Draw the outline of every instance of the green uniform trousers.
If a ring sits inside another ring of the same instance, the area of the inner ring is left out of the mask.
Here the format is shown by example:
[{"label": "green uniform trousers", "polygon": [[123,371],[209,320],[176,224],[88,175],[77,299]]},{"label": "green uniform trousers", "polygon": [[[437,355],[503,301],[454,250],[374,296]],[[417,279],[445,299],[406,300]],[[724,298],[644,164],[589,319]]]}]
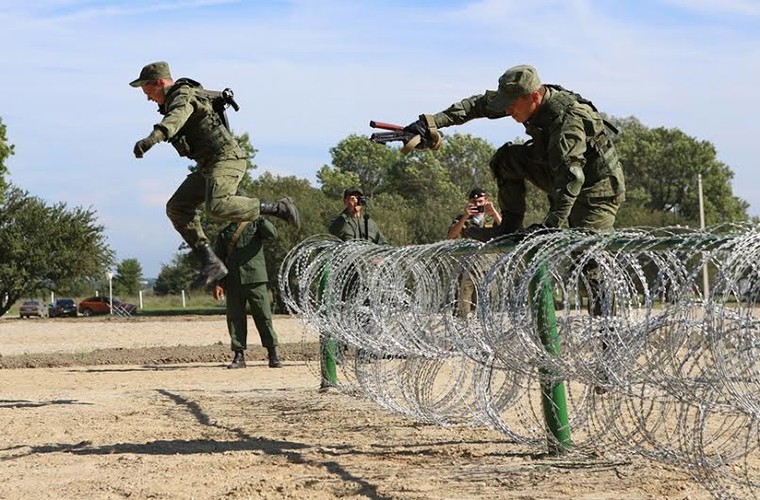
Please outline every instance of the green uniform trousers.
[{"label": "green uniform trousers", "polygon": [[248,332],[246,312],[246,305],[250,306],[251,314],[260,337],[262,347],[274,347],[278,345],[277,336],[272,324],[272,307],[270,294],[266,283],[254,283],[240,286],[231,287],[226,290],[226,300],[227,304],[226,313],[228,328],[230,334],[232,351],[242,351],[247,349],[247,336]]},{"label": "green uniform trousers", "polygon": [[235,195],[245,172],[246,160],[241,159],[221,161],[204,167],[199,166],[195,172],[190,173],[167,202],[166,212],[174,227],[190,247],[194,249],[209,242],[202,228],[198,210],[204,203],[209,216],[231,222],[242,222],[256,219],[260,213],[260,199]]},{"label": "green uniform trousers", "polygon": [[[498,200],[506,218],[505,223],[514,231],[522,225],[526,209],[526,180],[548,194],[554,190],[557,182],[546,161],[532,144],[508,144],[499,148],[491,160],[490,166],[498,186]],[[605,231],[612,230],[622,197],[594,196],[594,187],[582,189],[570,211],[566,221],[571,228],[586,228]]]}]

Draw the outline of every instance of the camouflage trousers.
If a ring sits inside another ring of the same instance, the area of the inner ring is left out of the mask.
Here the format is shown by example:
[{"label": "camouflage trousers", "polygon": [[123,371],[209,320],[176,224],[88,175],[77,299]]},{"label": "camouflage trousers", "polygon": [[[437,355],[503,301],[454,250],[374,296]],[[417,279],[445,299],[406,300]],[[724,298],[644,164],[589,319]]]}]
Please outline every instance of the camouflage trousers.
[{"label": "camouflage trousers", "polygon": [[221,161],[198,168],[186,177],[166,204],[166,213],[175,228],[191,248],[196,248],[209,242],[203,230],[198,209],[205,205],[207,214],[211,217],[230,222],[242,222],[256,219],[260,213],[260,199],[236,195],[237,191],[246,169],[246,160],[242,159]]}]

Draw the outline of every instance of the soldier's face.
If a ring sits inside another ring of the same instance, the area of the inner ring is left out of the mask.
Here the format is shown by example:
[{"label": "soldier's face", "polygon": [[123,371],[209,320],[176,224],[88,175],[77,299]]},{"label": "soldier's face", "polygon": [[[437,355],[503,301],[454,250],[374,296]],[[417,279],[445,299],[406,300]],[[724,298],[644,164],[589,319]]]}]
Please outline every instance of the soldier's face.
[{"label": "soldier's face", "polygon": [[540,92],[534,92],[518,97],[507,110],[507,111],[517,123],[523,123],[530,119],[530,118],[535,112],[540,102]]},{"label": "soldier's face", "polygon": [[165,94],[163,86],[158,82],[150,82],[141,86],[142,89],[148,100],[155,102],[160,105],[164,103],[165,99]]},{"label": "soldier's face", "polygon": [[361,212],[362,207],[359,203],[358,199],[358,195],[352,194],[344,198],[344,204],[348,211],[353,214],[357,214]]}]

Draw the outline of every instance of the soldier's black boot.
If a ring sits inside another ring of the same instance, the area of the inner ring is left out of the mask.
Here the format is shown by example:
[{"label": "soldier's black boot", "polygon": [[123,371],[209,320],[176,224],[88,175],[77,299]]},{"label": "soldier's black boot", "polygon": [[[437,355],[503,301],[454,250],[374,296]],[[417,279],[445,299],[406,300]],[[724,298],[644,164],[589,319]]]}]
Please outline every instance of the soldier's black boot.
[{"label": "soldier's black boot", "polygon": [[191,288],[197,289],[202,287],[208,289],[214,286],[217,282],[228,274],[228,270],[224,263],[219,259],[208,244],[204,244],[194,250],[201,260],[201,268],[200,272],[191,285]]},{"label": "soldier's black boot", "polygon": [[278,356],[276,351],[276,347],[267,347],[268,355],[268,366],[271,368],[278,368],[282,367],[282,363],[279,361]]},{"label": "soldier's black boot", "polygon": [[244,357],[244,351],[235,351],[235,353],[232,362],[226,367],[229,369],[233,369],[246,368],[246,365]]},{"label": "soldier's black boot", "polygon": [[300,229],[300,217],[297,209],[292,200],[288,197],[270,203],[262,201],[260,205],[260,211],[261,215],[271,215],[282,219]]}]

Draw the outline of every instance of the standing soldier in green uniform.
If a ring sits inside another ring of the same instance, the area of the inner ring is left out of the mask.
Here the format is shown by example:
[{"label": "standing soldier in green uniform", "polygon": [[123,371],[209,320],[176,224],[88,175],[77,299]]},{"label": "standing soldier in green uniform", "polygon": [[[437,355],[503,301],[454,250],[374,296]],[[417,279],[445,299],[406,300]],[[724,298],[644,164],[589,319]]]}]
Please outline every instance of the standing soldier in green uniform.
[{"label": "standing soldier in green uniform", "polygon": [[173,81],[167,62],[154,62],[143,67],[138,78],[129,84],[133,87],[140,87],[149,100],[157,103],[159,112],[163,117],[150,134],[136,143],[133,151],[136,158],[141,158],[152,147],[160,141],[169,141],[181,156],[195,160],[197,164],[195,171],[188,175],[167,203],[166,212],[176,230],[199,257],[202,263],[201,272],[194,284],[209,287],[227,273],[224,264],[212,251],[200,223],[198,208],[204,204],[210,216],[233,222],[252,221],[263,215],[272,215],[299,226],[299,213],[289,197],[271,203],[263,202],[256,198],[236,196],[236,190],[246,170],[247,156],[227,127],[224,108],[214,104],[220,93],[207,91],[196,81],[186,78]]},{"label": "standing soldier in green uniform", "polygon": [[[468,202],[463,213],[455,217],[449,229],[448,239],[456,239],[463,236],[464,231],[470,228],[491,228],[501,224],[501,216],[494,206],[486,191],[479,187],[475,187],[467,195]],[[457,313],[459,317],[466,319],[469,315],[477,301],[476,287],[469,272],[465,271],[460,276],[457,303]]]},{"label": "standing soldier in green uniform", "polygon": [[268,276],[263,246],[265,241],[274,239],[277,234],[275,226],[266,219],[260,217],[251,222],[231,223],[221,230],[216,240],[214,249],[216,254],[225,261],[229,272],[214,288],[214,298],[218,300],[226,294],[226,313],[228,329],[231,341],[231,348],[234,353],[233,361],[227,368],[246,368],[244,352],[247,348],[247,326],[246,307],[250,306],[251,314],[259,334],[262,346],[268,350],[268,364],[270,368],[282,367],[276,352],[277,338],[272,321],[272,304],[268,286]]},{"label": "standing soldier in green uniform", "polygon": [[548,194],[550,208],[539,227],[555,228],[564,225],[601,230],[612,230],[618,209],[625,196],[625,184],[621,165],[611,138],[616,131],[602,117],[590,101],[557,85],[542,84],[535,68],[526,64],[509,68],[499,79],[498,89],[467,98],[434,115],[422,115],[404,129],[421,137],[420,148],[441,146],[439,128],[462,124],[477,118],[495,119],[509,116],[525,126],[525,131],[533,139],[523,144],[507,143],[497,150],[489,163],[499,189],[498,201],[502,211],[502,224],[494,228],[468,228],[465,235],[484,241],[500,235],[516,231],[522,227],[526,208],[526,182],[530,182]]},{"label": "standing soldier in green uniform", "polygon": [[343,191],[344,210],[329,224],[329,233],[345,241],[359,239],[367,240],[377,244],[388,244],[388,242],[380,230],[375,221],[370,218],[369,214],[362,214],[363,209],[366,204],[366,198],[361,188],[355,187],[351,187]]}]

